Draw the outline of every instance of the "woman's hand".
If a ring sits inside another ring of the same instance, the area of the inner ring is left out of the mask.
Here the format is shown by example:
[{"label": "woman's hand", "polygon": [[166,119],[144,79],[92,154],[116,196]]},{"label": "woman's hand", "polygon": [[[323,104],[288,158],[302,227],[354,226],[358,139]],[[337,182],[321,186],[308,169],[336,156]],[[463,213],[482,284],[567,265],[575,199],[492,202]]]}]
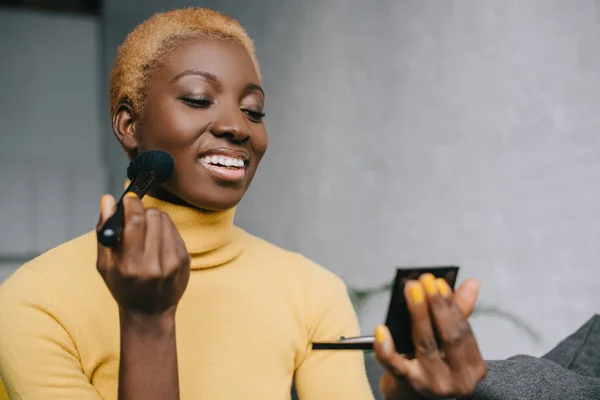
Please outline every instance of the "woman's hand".
[{"label": "woman's hand", "polygon": [[[130,195],[124,198],[124,226],[120,243],[116,248],[107,248],[98,243],[97,268],[119,306],[120,328],[120,354],[118,400],[179,400],[178,370],[175,327],[175,311],[189,281],[190,269],[190,259],[183,241],[167,214],[154,209],[145,210],[139,198]],[[108,219],[114,210],[115,200],[110,196],[103,196],[101,204],[101,216],[98,228]]]},{"label": "woman's hand", "polygon": [[[389,400],[428,398],[471,397],[476,384],[487,374],[487,366],[483,360],[471,328],[466,319],[472,311],[477,297],[479,286],[475,280],[468,280],[453,294],[447,283],[442,279],[436,279],[430,274],[424,274],[419,280],[406,282],[405,295],[412,319],[412,335],[416,351],[416,358],[408,359],[396,352],[390,333],[384,325],[376,328],[375,354],[380,362],[388,371],[382,379],[381,386],[384,397]],[[434,325],[442,343],[438,349],[434,333]]]},{"label": "woman's hand", "polygon": [[[123,199],[124,211],[124,225],[120,242],[116,248],[105,247],[98,243],[97,268],[113,296],[123,312],[145,315],[160,315],[165,312],[174,311],[187,286],[190,272],[190,259],[183,241],[169,217],[164,213],[155,209],[145,210],[139,198],[131,192]],[[114,211],[115,201],[111,196],[103,196],[99,228]]]}]

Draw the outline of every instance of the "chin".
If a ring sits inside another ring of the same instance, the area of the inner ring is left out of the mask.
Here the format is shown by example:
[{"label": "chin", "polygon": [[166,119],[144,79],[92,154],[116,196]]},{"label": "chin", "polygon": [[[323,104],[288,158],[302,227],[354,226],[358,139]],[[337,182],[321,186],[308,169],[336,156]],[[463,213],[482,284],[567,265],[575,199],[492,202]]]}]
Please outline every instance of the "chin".
[{"label": "chin", "polygon": [[215,190],[210,194],[204,193],[196,195],[192,195],[187,202],[196,207],[202,209],[209,211],[223,211],[228,210],[237,206],[241,200],[246,190],[236,190],[226,189],[224,190]]}]

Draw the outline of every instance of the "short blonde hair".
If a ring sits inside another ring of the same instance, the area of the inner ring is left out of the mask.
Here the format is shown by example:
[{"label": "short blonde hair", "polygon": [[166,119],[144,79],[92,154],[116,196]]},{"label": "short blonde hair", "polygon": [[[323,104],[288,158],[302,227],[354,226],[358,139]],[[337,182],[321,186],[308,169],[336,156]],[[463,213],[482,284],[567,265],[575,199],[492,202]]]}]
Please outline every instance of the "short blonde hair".
[{"label": "short blonde hair", "polygon": [[235,42],[244,47],[250,56],[259,76],[260,72],[253,42],[239,22],[232,18],[213,10],[195,7],[191,7],[156,14],[152,17],[136,27],[127,37],[123,44],[118,49],[116,59],[110,75],[109,100],[109,107],[111,115],[115,113],[120,102],[127,101],[139,112],[143,110],[147,83],[151,74],[159,59],[171,50],[191,40],[200,38],[217,39]]}]

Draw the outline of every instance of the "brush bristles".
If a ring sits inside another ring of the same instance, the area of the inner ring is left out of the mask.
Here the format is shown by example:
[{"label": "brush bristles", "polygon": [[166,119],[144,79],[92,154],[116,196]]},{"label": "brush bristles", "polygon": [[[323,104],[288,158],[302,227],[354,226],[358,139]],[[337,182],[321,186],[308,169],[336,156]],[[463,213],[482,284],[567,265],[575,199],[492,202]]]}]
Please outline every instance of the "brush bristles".
[{"label": "brush bristles", "polygon": [[127,175],[130,180],[143,173],[153,173],[154,177],[156,183],[163,182],[170,178],[172,176],[174,169],[174,158],[168,153],[161,150],[150,150],[140,154],[132,160],[127,169]]}]

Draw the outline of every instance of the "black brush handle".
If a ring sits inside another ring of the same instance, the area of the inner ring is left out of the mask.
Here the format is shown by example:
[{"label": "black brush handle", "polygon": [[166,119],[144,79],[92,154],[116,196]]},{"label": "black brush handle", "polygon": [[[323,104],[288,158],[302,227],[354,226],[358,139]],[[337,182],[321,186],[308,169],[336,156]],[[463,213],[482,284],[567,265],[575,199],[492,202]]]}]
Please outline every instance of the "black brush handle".
[{"label": "black brush handle", "polygon": [[[115,247],[121,236],[124,224],[124,210],[123,199],[128,192],[133,192],[141,199],[147,192],[149,190],[153,180],[148,178],[147,176],[141,175],[134,178],[130,183],[117,203],[115,212],[107,220],[99,230],[97,234],[98,242],[105,247]],[[140,187],[140,182],[146,185],[144,187]]]},{"label": "black brush handle", "polygon": [[123,199],[128,192],[134,192],[141,200],[158,182],[154,173],[155,172],[149,171],[135,176],[117,203],[115,212],[103,225],[99,230],[97,234],[98,240],[100,244],[106,247],[115,247],[119,239],[120,239],[124,224],[124,210]]},{"label": "black brush handle", "polygon": [[121,198],[117,204],[116,210],[112,216],[108,218],[100,229],[97,234],[98,242],[102,245],[106,247],[114,247],[117,243],[121,235],[123,229],[124,221],[124,208],[123,203]]}]

